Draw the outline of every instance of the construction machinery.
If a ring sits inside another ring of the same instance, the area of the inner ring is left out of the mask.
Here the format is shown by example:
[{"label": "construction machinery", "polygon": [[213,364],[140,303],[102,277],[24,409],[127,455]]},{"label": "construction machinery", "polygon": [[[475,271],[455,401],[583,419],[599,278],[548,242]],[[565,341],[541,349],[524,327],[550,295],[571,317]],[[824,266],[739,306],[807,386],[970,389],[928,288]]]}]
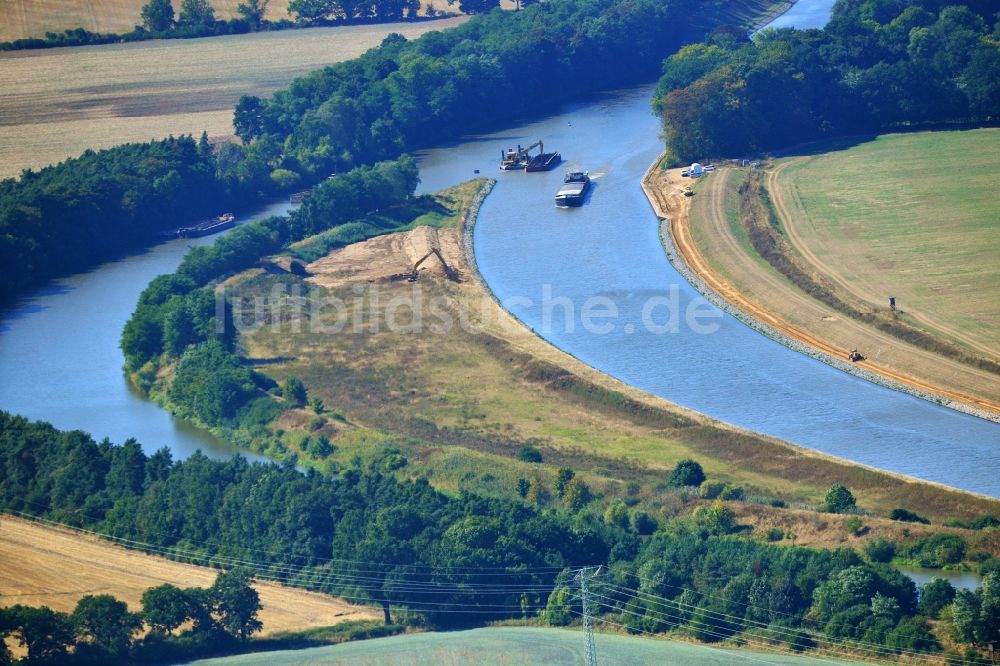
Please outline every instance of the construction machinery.
[{"label": "construction machinery", "polygon": [[[562,159],[558,152],[544,153],[544,143],[540,140],[527,147],[522,147],[518,145],[516,149],[510,148],[505,151],[501,151],[501,158],[500,169],[505,170],[518,170],[523,169],[530,172],[535,171],[545,171],[554,167]],[[535,147],[539,148],[539,154],[532,156],[531,152]]]},{"label": "construction machinery", "polygon": [[858,362],[862,361],[867,358],[862,354],[856,349],[852,349],[847,358],[852,362]]},{"label": "construction machinery", "polygon": [[460,273],[448,265],[441,253],[437,248],[432,248],[429,252],[414,263],[413,267],[409,273],[393,276],[394,279],[405,279],[409,282],[416,282],[419,278],[419,269],[423,263],[433,256],[436,256],[440,262],[447,278],[454,282],[461,282]]}]

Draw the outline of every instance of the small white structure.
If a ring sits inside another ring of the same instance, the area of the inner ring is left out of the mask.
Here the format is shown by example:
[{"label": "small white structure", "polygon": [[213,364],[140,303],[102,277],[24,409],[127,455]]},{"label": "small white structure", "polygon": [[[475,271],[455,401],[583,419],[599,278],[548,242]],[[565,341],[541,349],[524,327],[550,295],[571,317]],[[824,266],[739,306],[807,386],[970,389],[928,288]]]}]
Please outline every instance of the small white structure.
[{"label": "small white structure", "polygon": [[689,172],[691,177],[700,177],[704,175],[704,168],[701,164],[697,163],[693,163],[690,168]]}]

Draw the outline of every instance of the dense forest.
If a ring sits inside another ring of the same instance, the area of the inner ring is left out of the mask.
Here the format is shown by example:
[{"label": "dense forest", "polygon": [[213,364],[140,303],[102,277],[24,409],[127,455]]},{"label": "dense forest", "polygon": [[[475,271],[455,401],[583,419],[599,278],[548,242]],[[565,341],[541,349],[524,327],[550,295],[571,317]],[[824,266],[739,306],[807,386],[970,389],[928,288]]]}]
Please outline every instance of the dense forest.
[{"label": "dense forest", "polygon": [[[638,633],[681,631],[709,643],[734,637],[754,645],[772,644],[795,649],[853,650],[882,657],[942,652],[927,620],[937,618],[953,640],[969,648],[1000,639],[1000,577],[994,560],[978,592],[957,591],[941,580],[927,584],[919,598],[913,582],[884,563],[892,555],[894,543],[876,542],[859,554],[849,549],[818,550],[760,542],[741,537],[732,512],[722,503],[706,504],[691,515],[643,525],[629,519],[627,507],[600,515],[578,510],[541,511],[524,501],[439,494],[424,478],[400,481],[384,473],[380,462],[350,468],[335,477],[300,472],[288,465],[251,463],[240,457],[218,462],[200,454],[175,462],[166,448],[148,456],[133,439],[119,446],[0,412],[0,508],[91,529],[177,559],[216,566],[246,565],[250,574],[336,594],[382,607],[387,621],[394,619],[430,627],[451,628],[510,618],[566,624],[580,614],[573,578],[579,567],[602,564],[607,574],[593,580],[594,610],[602,620]],[[959,545],[935,535],[909,548],[934,553],[949,552]],[[978,664],[974,649],[964,657]],[[172,636],[181,622],[165,628]]]},{"label": "dense forest", "polygon": [[250,207],[271,196],[299,189],[356,166],[394,158],[415,147],[453,138],[528,114],[543,111],[580,94],[654,77],[660,60],[686,42],[702,38],[704,30],[690,28],[700,6],[715,7],[714,0],[697,3],[663,2],[659,0],[553,0],[514,12],[494,11],[447,31],[429,33],[411,42],[396,34],[360,58],[319,70],[297,81],[267,101],[247,96],[240,100],[233,122],[245,145],[230,143],[215,151],[187,137],[88,153],[63,163],[0,182],[0,257],[6,269],[0,277],[0,303],[43,280],[75,271],[151,241],[156,232],[207,215]]},{"label": "dense forest", "polygon": [[829,23],[824,30],[763,30],[750,41],[726,32],[712,35],[702,43],[688,46],[666,60],[653,107],[662,118],[668,153],[676,163],[721,156],[743,156],[817,138],[938,123],[954,124],[1000,119],[1000,15],[995,1],[946,2],[939,0],[837,0]]}]

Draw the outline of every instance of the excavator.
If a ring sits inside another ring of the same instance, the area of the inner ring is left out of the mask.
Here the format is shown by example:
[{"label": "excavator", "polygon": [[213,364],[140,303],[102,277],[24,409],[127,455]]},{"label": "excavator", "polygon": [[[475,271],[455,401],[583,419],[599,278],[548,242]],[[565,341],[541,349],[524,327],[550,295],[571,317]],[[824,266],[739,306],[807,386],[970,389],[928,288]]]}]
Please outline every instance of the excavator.
[{"label": "excavator", "polygon": [[513,170],[522,169],[526,167],[530,159],[529,152],[537,146],[544,152],[542,141],[540,140],[524,149],[519,144],[516,149],[510,148],[505,152],[501,150],[501,170]]},{"label": "excavator", "polygon": [[435,256],[439,259],[447,277],[449,279],[455,282],[460,282],[460,277],[459,273],[447,264],[439,250],[433,247],[429,252],[417,261],[414,265],[410,273],[403,275],[408,282],[416,282],[419,278],[419,268],[430,257]]}]

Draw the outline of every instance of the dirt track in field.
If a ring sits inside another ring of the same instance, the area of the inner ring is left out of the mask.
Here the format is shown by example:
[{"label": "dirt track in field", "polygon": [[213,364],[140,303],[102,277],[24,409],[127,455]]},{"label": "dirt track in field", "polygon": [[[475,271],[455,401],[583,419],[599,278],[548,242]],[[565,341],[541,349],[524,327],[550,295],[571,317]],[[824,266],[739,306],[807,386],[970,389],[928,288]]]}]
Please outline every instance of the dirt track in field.
[{"label": "dirt track in field", "polygon": [[[797,158],[784,161],[767,174],[767,189],[791,245],[810,265],[858,302],[873,304],[880,303],[880,295],[877,287],[858,277],[848,278],[843,271],[823,260],[811,249],[800,233],[800,227],[807,219],[806,212],[794,192],[789,192],[778,180],[783,170],[808,158]],[[950,325],[938,318],[908,307],[907,314],[925,326],[932,334],[936,332],[960,341],[987,358],[997,358],[996,349]]]},{"label": "dirt track in field", "polygon": [[[643,185],[658,215],[669,220],[670,234],[681,258],[701,280],[727,302],[781,334],[836,359],[845,359],[853,347],[871,357],[856,364],[860,368],[921,392],[935,395],[995,414],[1000,414],[1000,387],[994,375],[906,344],[887,334],[845,317],[837,311],[813,299],[776,273],[768,271],[748,256],[730,228],[725,209],[727,172],[724,168],[706,177],[699,187],[696,197],[685,197],[682,188],[691,181],[680,177],[680,169],[664,171],[652,167],[645,177]],[[713,255],[716,265],[723,265],[738,285],[720,274],[705,257],[692,235],[690,216],[693,198],[698,199],[699,223],[707,225],[704,233],[718,242]]]},{"label": "dirt track in field", "polygon": [[[126,602],[133,612],[141,609],[140,596],[147,588],[169,583],[182,587],[210,587],[217,574],[216,570],[178,562],[119,547],[103,540],[64,528],[44,525],[6,515],[0,516],[0,607],[21,604],[35,606],[45,605],[55,610],[69,612],[83,595],[110,594]],[[264,627],[263,634],[333,625],[349,620],[378,619],[382,615],[369,608],[350,604],[331,596],[283,586],[275,583],[258,581],[253,584],[260,595],[263,608],[259,615]]]}]

